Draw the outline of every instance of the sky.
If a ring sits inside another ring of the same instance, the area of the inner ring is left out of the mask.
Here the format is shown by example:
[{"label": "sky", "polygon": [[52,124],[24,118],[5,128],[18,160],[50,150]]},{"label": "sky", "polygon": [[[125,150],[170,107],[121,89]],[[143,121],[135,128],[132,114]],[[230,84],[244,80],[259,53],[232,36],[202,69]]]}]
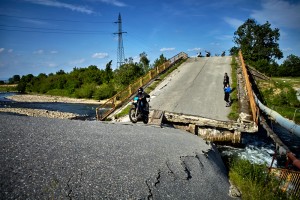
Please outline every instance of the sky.
[{"label": "sky", "polygon": [[235,46],[233,41],[234,33],[249,17],[255,19],[257,23],[262,25],[268,21],[273,28],[279,28],[280,32],[279,46],[285,57],[277,62],[281,64],[288,55],[300,56],[300,0],[174,0],[0,0],[0,80],[4,80],[16,75],[22,75],[32,74],[36,76],[42,73],[55,73],[59,71],[71,72],[75,67],[82,68],[95,65],[100,69],[105,69],[106,64],[111,60],[113,69],[117,69],[118,35],[118,16],[120,12],[122,20],[122,35],[125,59],[131,57],[138,63],[140,53],[146,52],[151,65],[162,53],[166,58],[170,58],[181,52],[185,52],[191,57],[196,56],[200,51],[204,56],[206,51],[210,51],[212,55],[220,54],[225,50],[227,56],[231,47]]}]

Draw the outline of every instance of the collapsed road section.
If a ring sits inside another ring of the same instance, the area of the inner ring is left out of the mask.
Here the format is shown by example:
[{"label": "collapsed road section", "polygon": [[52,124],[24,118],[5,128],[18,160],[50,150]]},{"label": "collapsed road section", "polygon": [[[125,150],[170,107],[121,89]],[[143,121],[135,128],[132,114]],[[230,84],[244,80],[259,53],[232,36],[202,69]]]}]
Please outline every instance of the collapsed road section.
[{"label": "collapsed road section", "polygon": [[227,171],[217,150],[213,144],[207,142],[196,136],[174,128],[160,128],[153,126],[145,126],[103,122],[54,119],[39,117],[16,116],[3,114],[0,119],[0,199],[168,199],[198,199],[219,200],[230,199],[230,185],[227,175]]}]

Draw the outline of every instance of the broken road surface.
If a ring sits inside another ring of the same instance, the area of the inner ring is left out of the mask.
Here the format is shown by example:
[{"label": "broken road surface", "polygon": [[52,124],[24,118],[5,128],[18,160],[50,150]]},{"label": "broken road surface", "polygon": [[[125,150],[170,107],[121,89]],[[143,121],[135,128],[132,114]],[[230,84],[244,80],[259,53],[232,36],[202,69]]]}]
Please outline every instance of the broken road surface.
[{"label": "broken road surface", "polygon": [[14,116],[6,114],[0,114],[0,165],[0,199],[215,199],[231,199],[228,195],[230,187],[225,167],[216,149],[211,145],[196,136],[180,130],[169,128],[161,128],[142,125],[137,125],[102,123],[94,121],[77,121],[32,117]]}]

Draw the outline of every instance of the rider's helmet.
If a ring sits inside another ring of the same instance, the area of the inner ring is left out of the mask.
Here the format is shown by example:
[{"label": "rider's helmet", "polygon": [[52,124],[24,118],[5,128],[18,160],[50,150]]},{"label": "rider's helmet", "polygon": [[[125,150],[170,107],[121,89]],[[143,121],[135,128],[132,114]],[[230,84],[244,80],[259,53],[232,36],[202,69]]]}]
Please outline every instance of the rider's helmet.
[{"label": "rider's helmet", "polygon": [[143,93],[143,88],[141,86],[138,90],[138,93]]}]

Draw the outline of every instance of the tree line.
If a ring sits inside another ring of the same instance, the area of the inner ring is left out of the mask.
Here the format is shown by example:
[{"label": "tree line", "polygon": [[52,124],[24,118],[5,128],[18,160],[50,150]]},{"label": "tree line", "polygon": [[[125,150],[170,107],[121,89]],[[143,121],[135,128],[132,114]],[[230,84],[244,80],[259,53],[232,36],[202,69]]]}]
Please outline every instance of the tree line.
[{"label": "tree line", "polygon": [[59,70],[58,72],[49,74],[41,73],[37,76],[30,74],[20,77],[19,75],[15,75],[9,79],[9,84],[17,84],[17,90],[22,93],[28,92],[32,92],[44,94],[64,96],[79,98],[92,98],[98,100],[109,98],[128,85],[147,73],[150,69],[160,65],[167,61],[167,60],[162,53],[159,58],[155,60],[153,65],[150,67],[150,62],[145,52],[140,54],[140,62],[134,62],[132,58],[127,59],[125,63],[115,70],[112,69],[112,61],[106,64],[105,69],[99,69],[96,65],[92,65],[85,68],[79,68],[75,67],[71,72],[67,73],[63,70]]},{"label": "tree line", "polygon": [[[92,65],[86,68],[75,68],[70,73],[66,73],[62,70],[47,75],[42,73],[37,76],[30,74],[23,76],[15,75],[9,79],[9,84],[18,83],[17,90],[21,92],[35,92],[44,94],[70,96],[70,97],[83,98],[105,99],[110,97],[137,79],[145,74],[153,67],[159,66],[168,60],[162,54],[159,58],[155,60],[153,66],[150,66],[147,54],[144,52],[141,53],[139,62],[134,62],[132,58],[126,59],[126,62],[117,69],[113,71],[111,66],[112,62],[107,63],[105,69],[100,69],[96,66]],[[279,47],[278,40],[279,42],[280,33],[278,28],[272,29],[270,22],[260,25],[253,19],[247,19],[234,33],[233,41],[237,44],[229,50],[231,55],[236,55],[241,49],[245,62],[249,65],[255,68],[261,72],[273,77],[287,76],[300,77],[300,59],[298,56],[291,54],[279,65],[276,60],[283,58],[283,54]]]},{"label": "tree line", "polygon": [[271,25],[268,21],[264,24],[261,25],[256,22],[255,19],[247,19],[234,33],[234,38],[233,40],[237,46],[232,47],[230,50],[230,55],[236,55],[240,49],[241,50],[246,63],[269,76],[276,77],[281,77],[285,76],[298,77],[300,76],[300,57],[292,54],[285,59],[281,65],[277,64],[276,60],[283,58],[283,54],[279,47],[278,40],[279,42],[280,33],[278,28],[272,29]]}]

